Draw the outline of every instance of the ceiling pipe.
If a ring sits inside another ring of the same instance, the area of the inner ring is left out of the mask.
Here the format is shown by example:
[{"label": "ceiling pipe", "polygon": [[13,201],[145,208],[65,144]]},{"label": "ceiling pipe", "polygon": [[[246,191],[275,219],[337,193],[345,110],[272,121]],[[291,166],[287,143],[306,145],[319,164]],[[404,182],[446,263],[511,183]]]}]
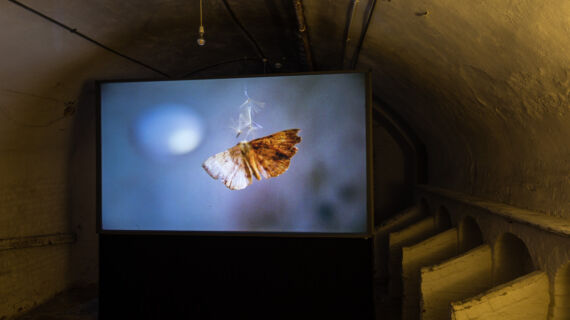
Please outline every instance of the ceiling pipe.
[{"label": "ceiling pipe", "polygon": [[376,0],[371,0],[369,5],[368,8],[366,18],[362,32],[355,52],[351,63],[351,69],[355,69],[358,61],[359,54],[361,50],[367,31],[370,23],[375,6],[376,2]]},{"label": "ceiling pipe", "polygon": [[352,1],[351,5],[347,14],[347,20],[345,25],[344,36],[345,41],[343,41],[342,48],[342,54],[340,62],[340,69],[344,69],[346,53],[347,48],[351,39],[350,38],[350,31],[354,17],[356,12],[356,8],[361,0],[352,0]]},{"label": "ceiling pipe", "polygon": [[309,71],[313,71],[314,69],[311,52],[310,43],[307,30],[307,26],[305,21],[303,5],[301,0],[293,0],[294,5],[298,24],[298,31],[300,35],[303,42],[307,66]]}]

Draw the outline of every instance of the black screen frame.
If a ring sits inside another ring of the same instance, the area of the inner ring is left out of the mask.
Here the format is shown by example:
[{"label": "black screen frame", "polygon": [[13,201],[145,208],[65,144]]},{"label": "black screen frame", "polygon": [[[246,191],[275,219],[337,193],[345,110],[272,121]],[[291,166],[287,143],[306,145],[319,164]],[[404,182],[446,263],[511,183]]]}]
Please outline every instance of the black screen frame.
[{"label": "black screen frame", "polygon": [[[179,79],[137,79],[103,80],[96,81],[96,154],[96,230],[98,234],[121,235],[177,235],[200,236],[216,236],[225,237],[229,236],[256,237],[297,237],[349,238],[371,238],[374,231],[373,179],[372,112],[372,80],[371,71],[355,71],[338,71],[316,72],[259,74],[211,77],[198,77]],[[298,232],[274,232],[252,231],[205,231],[183,230],[106,230],[102,228],[102,191],[101,124],[101,84],[113,83],[176,81],[197,80],[230,79],[239,79],[269,77],[279,77],[313,75],[342,74],[360,73],[365,75],[365,111],[366,155],[366,196],[367,200],[366,208],[367,224],[365,232],[357,233]]]}]

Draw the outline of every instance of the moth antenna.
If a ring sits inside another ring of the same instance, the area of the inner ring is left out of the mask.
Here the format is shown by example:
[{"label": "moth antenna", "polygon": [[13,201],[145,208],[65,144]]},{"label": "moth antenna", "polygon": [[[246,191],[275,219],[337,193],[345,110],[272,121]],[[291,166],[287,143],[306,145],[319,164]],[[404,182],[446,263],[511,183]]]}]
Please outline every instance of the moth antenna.
[{"label": "moth antenna", "polygon": [[239,108],[241,109],[248,106],[249,104],[249,97],[246,101],[241,104]]},{"label": "moth antenna", "polygon": [[252,128],[255,129],[259,129],[264,128],[261,125],[252,120],[251,123],[252,121]]},{"label": "moth antenna", "polygon": [[252,107],[252,111],[253,113],[257,113],[259,112],[264,108],[265,104],[264,102],[260,102],[252,99],[250,99],[250,104]]},{"label": "moth antenna", "polygon": [[231,123],[229,127],[231,130],[237,133],[237,135],[236,137],[240,135],[241,133],[241,129],[239,123],[239,119],[237,122],[235,118],[230,118],[230,121]]}]

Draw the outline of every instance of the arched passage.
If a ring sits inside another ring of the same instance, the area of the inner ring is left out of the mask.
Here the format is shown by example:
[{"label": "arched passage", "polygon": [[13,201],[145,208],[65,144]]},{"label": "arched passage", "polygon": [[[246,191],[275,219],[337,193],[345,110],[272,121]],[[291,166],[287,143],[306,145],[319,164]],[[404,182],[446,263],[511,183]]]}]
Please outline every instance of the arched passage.
[{"label": "arched passage", "polygon": [[497,240],[494,246],[493,263],[493,282],[494,286],[507,282],[536,270],[526,245],[520,238],[510,233],[503,233]]},{"label": "arched passage", "polygon": [[431,212],[429,204],[426,198],[421,198],[420,203],[420,209],[423,215],[426,216],[430,215]]},{"label": "arched passage", "polygon": [[441,206],[438,211],[435,217],[435,223],[436,229],[440,230],[441,231],[449,229],[452,226],[451,219],[449,212],[444,206]]},{"label": "arched passage", "polygon": [[482,234],[480,229],[475,219],[469,216],[465,216],[459,224],[458,242],[459,252],[465,252],[474,248],[482,244],[483,243]]}]

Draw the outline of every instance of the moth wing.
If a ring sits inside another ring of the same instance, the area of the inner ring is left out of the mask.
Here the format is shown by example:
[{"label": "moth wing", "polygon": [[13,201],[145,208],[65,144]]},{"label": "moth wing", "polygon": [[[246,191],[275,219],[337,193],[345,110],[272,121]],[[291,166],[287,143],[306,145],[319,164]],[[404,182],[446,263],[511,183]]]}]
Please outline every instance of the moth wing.
[{"label": "moth wing", "polygon": [[240,150],[238,145],[227,150],[214,155],[208,158],[202,165],[205,170],[212,178],[221,180],[230,190],[240,190],[246,188],[252,181],[251,174],[252,176],[251,170]]},{"label": "moth wing", "polygon": [[295,155],[298,150],[295,145],[301,141],[301,138],[297,134],[301,129],[287,129],[262,138],[255,139],[249,142],[254,153],[260,168],[260,172],[266,179],[279,176],[289,168],[291,158]]}]

